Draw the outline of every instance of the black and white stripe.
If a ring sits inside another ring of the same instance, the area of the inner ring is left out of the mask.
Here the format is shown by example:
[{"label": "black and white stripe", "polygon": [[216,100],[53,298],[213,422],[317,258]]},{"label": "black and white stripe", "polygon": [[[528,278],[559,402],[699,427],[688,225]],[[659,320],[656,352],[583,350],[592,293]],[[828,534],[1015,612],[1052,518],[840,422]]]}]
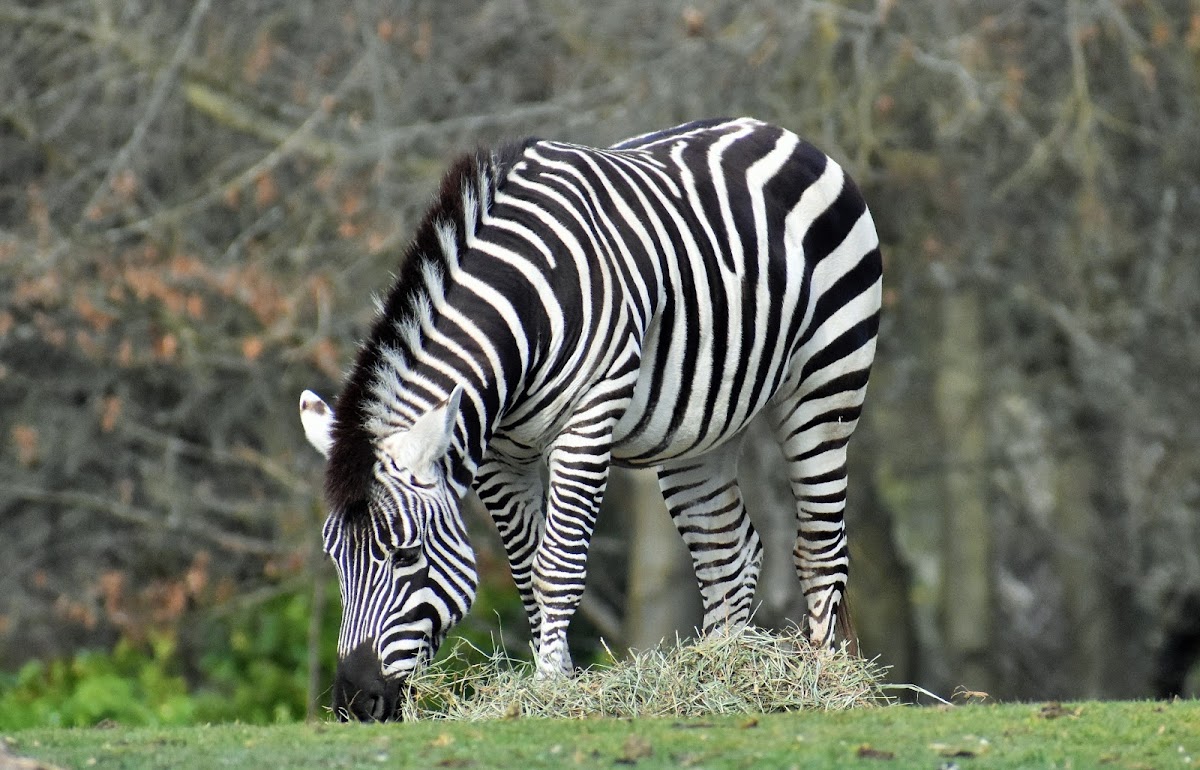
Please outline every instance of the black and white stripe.
[{"label": "black and white stripe", "polygon": [[[458,504],[472,484],[496,521],[533,629],[542,676],[570,670],[565,633],[583,589],[586,552],[611,464],[656,468],[673,517],[692,555],[703,595],[706,631],[748,621],[762,552],[735,483],[740,435],[751,418],[767,414],[784,451],[797,508],[796,566],[807,600],[809,633],[817,644],[831,644],[848,577],[845,528],[846,446],[860,414],[875,346],[881,291],[879,241],[861,194],[835,162],[790,132],[748,119],[694,123],[628,140],[606,150],[534,140],[466,157],[451,169],[338,401],[337,419],[309,392],[301,406],[310,438],[329,455],[327,546],[340,570],[345,611],[338,655],[373,648],[386,681],[402,678],[469,609],[477,579]],[[394,565],[396,552],[417,556],[413,565]]]}]

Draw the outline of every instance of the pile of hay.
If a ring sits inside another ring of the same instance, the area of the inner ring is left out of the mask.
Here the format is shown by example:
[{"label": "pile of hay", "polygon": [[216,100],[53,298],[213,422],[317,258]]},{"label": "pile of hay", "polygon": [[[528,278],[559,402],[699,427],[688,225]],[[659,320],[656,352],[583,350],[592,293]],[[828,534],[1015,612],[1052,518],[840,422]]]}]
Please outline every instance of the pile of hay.
[{"label": "pile of hay", "polygon": [[403,720],[451,719],[472,721],[524,717],[567,718],[610,717],[665,717],[805,710],[838,710],[886,703],[880,687],[883,667],[844,652],[814,649],[797,630],[777,632],[748,627],[733,632],[710,636],[685,644],[665,645],[635,654],[614,664],[591,667],[570,679],[536,680],[532,664],[512,661],[497,653],[486,663],[465,666],[452,656],[420,671],[410,679],[411,697],[403,708]]}]

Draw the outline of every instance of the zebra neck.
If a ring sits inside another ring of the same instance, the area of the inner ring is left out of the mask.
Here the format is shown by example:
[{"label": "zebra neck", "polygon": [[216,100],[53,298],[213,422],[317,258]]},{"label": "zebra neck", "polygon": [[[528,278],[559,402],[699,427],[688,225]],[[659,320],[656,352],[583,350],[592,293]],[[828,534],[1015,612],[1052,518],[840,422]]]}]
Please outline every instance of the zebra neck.
[{"label": "zebra neck", "polygon": [[490,416],[499,412],[500,393],[496,380],[477,371],[454,371],[442,360],[436,364],[397,366],[393,356],[385,353],[377,371],[368,428],[379,439],[393,432],[409,429],[418,418],[443,404],[456,386],[462,388],[458,417],[455,421],[454,436],[445,460],[449,478],[460,494],[465,494],[482,460],[493,427]]},{"label": "zebra neck", "polygon": [[369,481],[375,442],[391,433],[409,428],[417,418],[441,404],[461,384],[463,391],[453,442],[447,460],[454,485],[465,490],[481,461],[495,421],[515,387],[519,386],[527,362],[510,360],[511,354],[491,341],[512,336],[505,323],[485,302],[452,303],[447,295],[461,290],[462,260],[472,251],[470,244],[489,211],[501,180],[532,140],[525,140],[488,153],[474,153],[461,157],[447,173],[435,202],[419,225],[392,288],[381,302],[370,336],[361,347],[336,410],[335,440],[327,470],[327,495],[332,502],[352,502]]}]

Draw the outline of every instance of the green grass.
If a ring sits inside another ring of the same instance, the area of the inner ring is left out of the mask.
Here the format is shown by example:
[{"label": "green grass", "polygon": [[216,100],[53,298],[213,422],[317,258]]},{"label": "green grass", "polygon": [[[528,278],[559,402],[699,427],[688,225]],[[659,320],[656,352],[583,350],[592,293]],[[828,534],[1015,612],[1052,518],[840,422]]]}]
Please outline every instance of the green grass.
[{"label": "green grass", "polygon": [[471,723],[442,721],[379,725],[323,723],[259,727],[232,725],[178,728],[34,729],[12,733],[4,740],[12,753],[71,768],[334,768],[345,767],[518,768],[522,770],[569,767],[826,768],[859,767],[901,768],[1182,768],[1200,765],[1200,700],[1173,703],[1085,702],[1061,706],[1041,704],[971,705],[947,708],[885,707],[843,711],[680,719],[515,720]]}]

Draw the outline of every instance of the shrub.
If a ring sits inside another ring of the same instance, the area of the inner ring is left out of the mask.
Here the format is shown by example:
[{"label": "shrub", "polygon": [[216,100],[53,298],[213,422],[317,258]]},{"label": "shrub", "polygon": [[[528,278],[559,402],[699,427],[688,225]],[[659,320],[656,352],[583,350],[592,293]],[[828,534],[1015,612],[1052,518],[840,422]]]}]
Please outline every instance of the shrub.
[{"label": "shrub", "polygon": [[[261,605],[241,610],[213,624],[209,631],[204,654],[200,661],[201,685],[197,693],[197,720],[215,722],[236,720],[251,723],[286,722],[304,718],[308,711],[310,668],[309,636],[313,602],[310,590],[281,595]],[[326,603],[321,617],[317,642],[318,681],[326,684],[331,680],[340,608],[335,600]],[[337,597],[337,589],[334,585],[331,596]]]},{"label": "shrub", "polygon": [[[166,725],[230,721],[253,723],[288,722],[306,717],[309,698],[309,626],[312,609],[311,591],[284,591],[266,601],[200,622],[190,641],[191,650],[185,650],[175,630],[152,632],[143,641],[126,635],[109,651],[86,650],[69,658],[29,662],[14,674],[0,674],[0,729],[16,729],[39,726],[90,726],[109,721],[127,725]],[[321,665],[318,681],[329,682],[338,622],[338,605],[329,601],[320,619],[317,658]]]},{"label": "shrub", "polygon": [[111,652],[84,651],[69,659],[29,662],[14,675],[0,675],[0,727],[7,729],[40,726],[90,726],[109,720],[126,724],[184,724],[193,721],[197,705],[189,695],[185,679],[179,675],[175,641],[165,636],[156,636],[146,645],[138,645],[128,640],[121,640]]}]

